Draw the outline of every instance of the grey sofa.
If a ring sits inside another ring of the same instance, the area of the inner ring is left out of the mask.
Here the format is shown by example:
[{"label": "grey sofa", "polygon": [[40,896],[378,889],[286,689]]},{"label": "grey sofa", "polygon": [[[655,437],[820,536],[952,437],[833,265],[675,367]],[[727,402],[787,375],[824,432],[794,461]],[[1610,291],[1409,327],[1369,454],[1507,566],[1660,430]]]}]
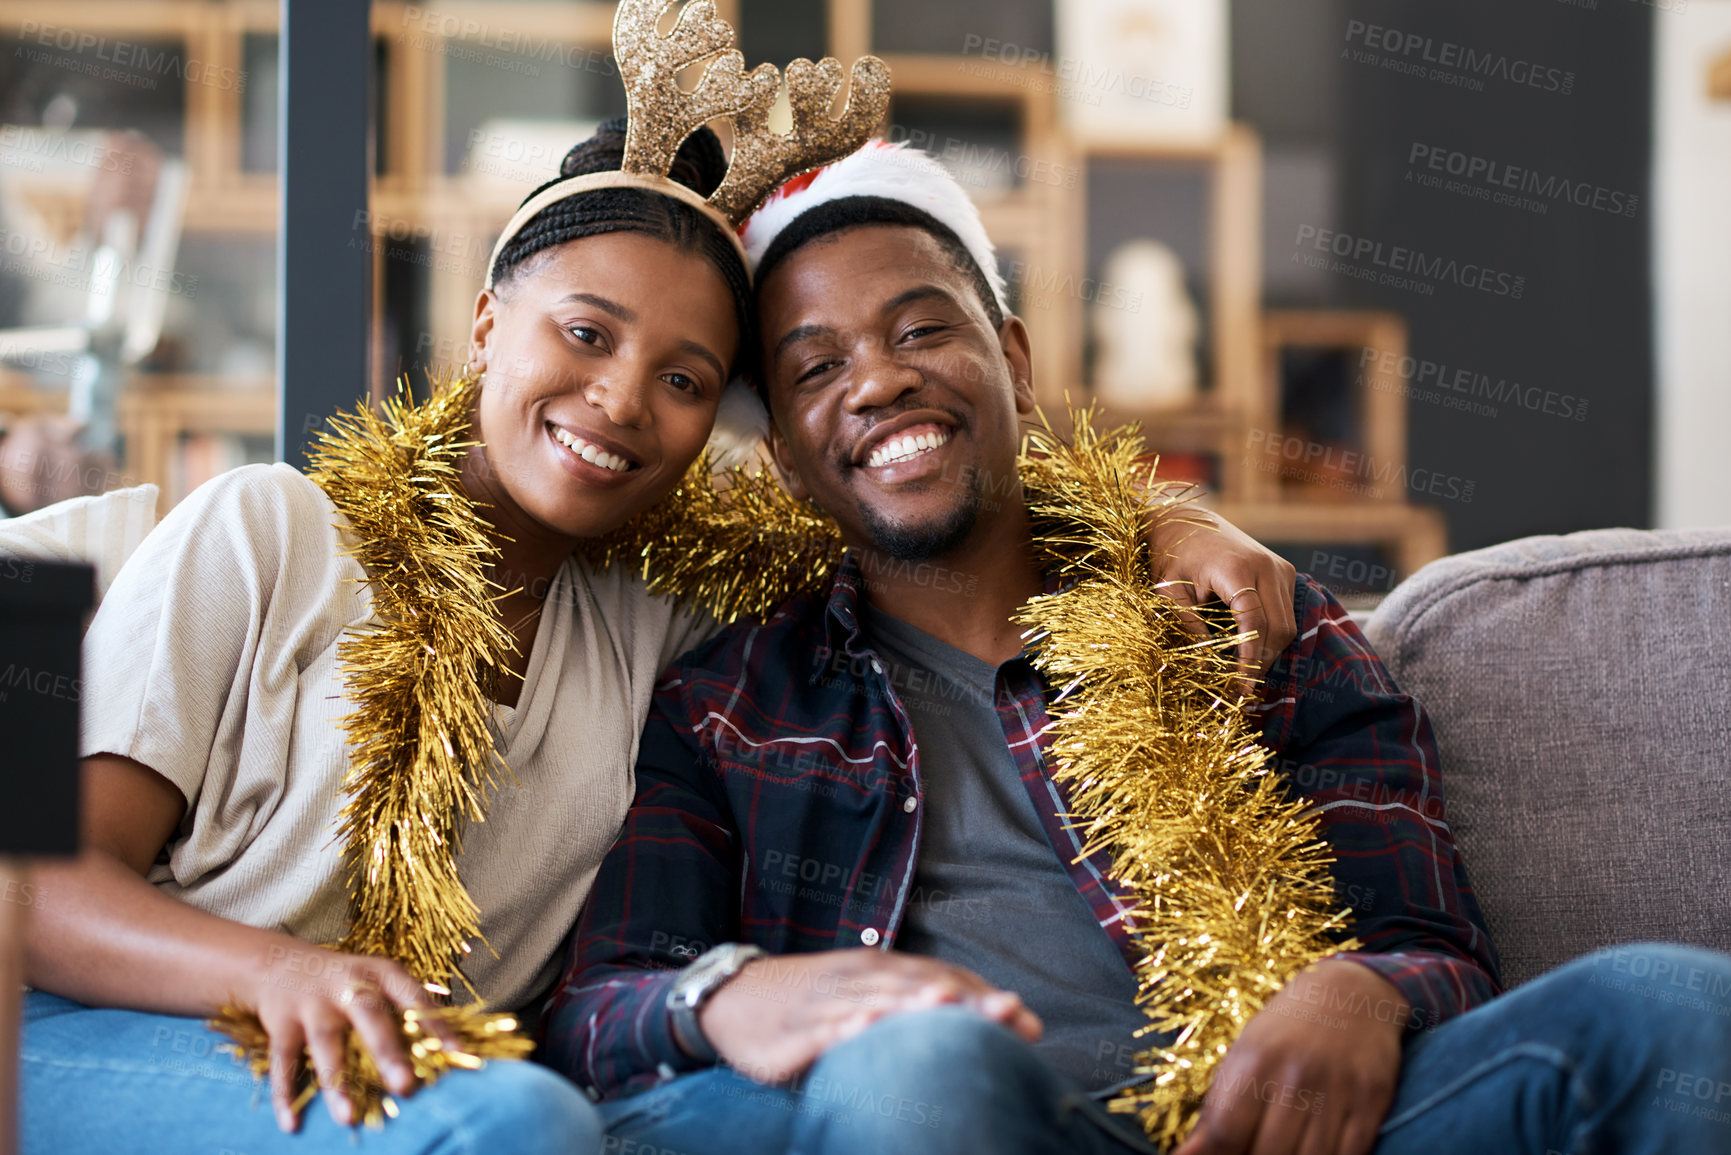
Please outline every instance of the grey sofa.
[{"label": "grey sofa", "polygon": [[[1667,532],[1613,530],[1526,539],[1434,562],[1394,591],[1367,625],[1367,633],[1401,685],[1427,706],[1441,747],[1447,812],[1512,986],[1600,946],[1655,938],[1731,950],[1731,530]],[[154,522],[155,489],[144,487],[70,502],[0,525],[0,556],[94,560],[102,591]]]},{"label": "grey sofa", "polygon": [[1511,987],[1590,950],[1617,943],[1661,938],[1731,951],[1731,531],[1607,531],[1521,540],[1444,559],[1421,570],[1389,595],[1366,629],[1399,684],[1427,707],[1440,745],[1447,810]]}]

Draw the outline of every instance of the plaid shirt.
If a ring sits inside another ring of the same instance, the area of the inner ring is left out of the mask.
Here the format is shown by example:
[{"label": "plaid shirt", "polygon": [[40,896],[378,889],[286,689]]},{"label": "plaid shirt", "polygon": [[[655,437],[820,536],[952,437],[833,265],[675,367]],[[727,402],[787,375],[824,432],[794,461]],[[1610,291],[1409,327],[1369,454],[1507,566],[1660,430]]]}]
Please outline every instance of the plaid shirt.
[{"label": "plaid shirt", "polygon": [[[850,557],[828,594],[793,600],[762,625],[737,626],[679,659],[659,685],[640,747],[636,797],[619,839],[600,869],[572,942],[569,965],[542,1021],[540,1058],[602,1097],[634,1093],[701,1065],[687,1056],[672,1035],[665,1000],[680,968],[716,943],[747,942],[779,955],[863,946],[892,949],[913,889],[923,813],[919,753],[898,692],[918,693],[917,674],[892,668],[875,653],[859,622],[860,570]],[[1423,710],[1397,688],[1355,625],[1327,591],[1301,577],[1295,596],[1300,635],[1277,662],[1263,688],[1263,739],[1294,794],[1311,800],[1333,851],[1337,898],[1353,915],[1351,932],[1365,947],[1349,955],[1392,982],[1411,1005],[1409,1029],[1431,1026],[1487,1000],[1498,991],[1496,957],[1444,815],[1436,745]],[[999,667],[996,708],[1008,744],[1052,844],[1095,916],[1133,966],[1138,952],[1124,925],[1132,905],[1110,879],[1107,856],[1080,857],[1078,834],[1066,825],[1067,791],[1048,774],[1044,750],[1051,690],[1023,656]]]}]

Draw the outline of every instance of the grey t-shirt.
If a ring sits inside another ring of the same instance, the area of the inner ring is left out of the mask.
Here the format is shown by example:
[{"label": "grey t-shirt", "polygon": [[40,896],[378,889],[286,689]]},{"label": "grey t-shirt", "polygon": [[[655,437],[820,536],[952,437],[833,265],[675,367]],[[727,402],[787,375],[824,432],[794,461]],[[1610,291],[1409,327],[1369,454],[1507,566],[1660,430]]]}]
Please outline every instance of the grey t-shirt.
[{"label": "grey t-shirt", "polygon": [[868,624],[874,646],[913,725],[924,797],[921,839],[915,877],[897,944],[899,949],[966,967],[1001,989],[1016,991],[1045,1024],[1040,1050],[1054,1068],[1088,1090],[1101,1090],[1132,1079],[1133,1032],[1148,1020],[1133,1003],[1137,983],[1122,955],[1074,885],[1048,838],[1020,775],[995,708],[998,669],[874,608],[868,608]]}]

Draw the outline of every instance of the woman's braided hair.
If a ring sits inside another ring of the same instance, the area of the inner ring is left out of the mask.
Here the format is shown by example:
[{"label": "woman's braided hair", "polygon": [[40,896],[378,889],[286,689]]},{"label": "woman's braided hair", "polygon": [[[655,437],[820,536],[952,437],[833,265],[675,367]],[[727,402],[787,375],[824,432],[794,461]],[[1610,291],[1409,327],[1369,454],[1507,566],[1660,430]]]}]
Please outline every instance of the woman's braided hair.
[{"label": "woman's braided hair", "polygon": [[[740,332],[739,359],[754,349],[752,293],[749,276],[736,249],[714,222],[682,202],[641,189],[611,188],[578,193],[557,201],[533,217],[501,251],[493,267],[494,285],[503,286],[542,252],[580,238],[620,232],[642,233],[709,260],[733,295]],[[701,128],[682,144],[668,177],[706,197],[713,193],[727,174],[727,161],[719,140],[709,128]],[[602,123],[595,135],[571,149],[562,162],[560,176],[530,193],[531,198],[560,179],[599,172],[620,171],[623,158],[627,120],[623,116]]]}]

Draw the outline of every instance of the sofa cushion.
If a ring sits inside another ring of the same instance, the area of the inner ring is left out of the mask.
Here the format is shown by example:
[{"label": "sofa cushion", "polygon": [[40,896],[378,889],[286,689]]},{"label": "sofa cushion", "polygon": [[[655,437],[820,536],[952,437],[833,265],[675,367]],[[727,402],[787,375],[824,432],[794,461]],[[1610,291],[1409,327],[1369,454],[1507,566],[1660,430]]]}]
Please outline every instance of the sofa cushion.
[{"label": "sofa cushion", "polygon": [[1422,569],[1385,600],[1366,630],[1400,685],[1428,708],[1440,744],[1448,813],[1511,986],[1597,947],[1635,940],[1673,940],[1731,951],[1731,530],[1650,531],[1608,530],[1526,539],[1445,559]]}]

